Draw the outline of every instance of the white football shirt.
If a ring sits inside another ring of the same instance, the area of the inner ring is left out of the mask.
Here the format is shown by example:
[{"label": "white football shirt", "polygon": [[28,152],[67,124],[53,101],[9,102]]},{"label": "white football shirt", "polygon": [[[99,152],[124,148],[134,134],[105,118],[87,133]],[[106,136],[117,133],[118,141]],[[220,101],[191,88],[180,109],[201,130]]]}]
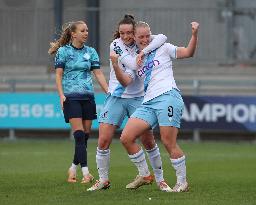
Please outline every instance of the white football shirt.
[{"label": "white football shirt", "polygon": [[[118,80],[117,79],[111,61],[110,62],[110,66],[111,70],[110,72],[109,87],[109,91],[113,97],[114,96],[124,98],[131,98],[144,96],[144,86],[143,81],[142,81],[136,76],[137,66],[136,61],[136,57],[138,49],[136,45],[134,44],[133,44],[129,46],[125,45],[121,38],[118,38],[113,41],[110,46],[110,52],[114,51],[120,55],[119,60],[119,67],[126,73],[130,75],[133,80],[133,82],[127,86],[126,87],[122,86]],[[159,35],[152,35],[152,40],[148,46],[144,49],[144,53],[147,53],[163,45],[167,38],[166,36],[162,34],[157,34]]]},{"label": "white football shirt", "polygon": [[177,47],[169,43],[165,43],[164,45],[146,55],[143,66],[136,70],[137,76],[143,81],[144,85],[144,89],[145,93],[143,103],[148,101],[164,93],[173,89],[174,88],[178,89],[174,78],[172,66],[172,59],[176,59],[176,53]]}]

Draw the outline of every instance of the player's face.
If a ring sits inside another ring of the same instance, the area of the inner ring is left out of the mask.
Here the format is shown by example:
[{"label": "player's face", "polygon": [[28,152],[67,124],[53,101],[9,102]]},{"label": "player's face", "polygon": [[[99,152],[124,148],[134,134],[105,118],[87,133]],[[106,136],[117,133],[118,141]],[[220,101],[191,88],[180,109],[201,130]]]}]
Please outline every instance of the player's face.
[{"label": "player's face", "polygon": [[135,34],[135,41],[140,50],[144,49],[145,47],[149,45],[150,41],[151,32],[149,27],[138,27],[137,29],[136,27]]},{"label": "player's face", "polygon": [[134,43],[134,29],[132,24],[121,24],[119,27],[119,32],[121,40],[127,45],[130,45]]},{"label": "player's face", "polygon": [[72,33],[72,35],[73,39],[80,43],[85,43],[88,37],[88,28],[86,24],[78,24],[76,27],[76,31]]}]

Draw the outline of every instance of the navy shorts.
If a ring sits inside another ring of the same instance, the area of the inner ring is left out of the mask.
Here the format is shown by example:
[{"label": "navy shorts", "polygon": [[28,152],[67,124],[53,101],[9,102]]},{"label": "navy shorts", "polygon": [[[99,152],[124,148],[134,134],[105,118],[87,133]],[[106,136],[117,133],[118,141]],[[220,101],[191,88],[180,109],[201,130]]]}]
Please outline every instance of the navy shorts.
[{"label": "navy shorts", "polygon": [[82,100],[74,100],[66,99],[63,106],[64,106],[63,112],[64,114],[65,122],[68,123],[69,123],[69,119],[74,118],[82,118],[82,120],[92,120],[97,119],[96,106],[95,100],[94,99]]}]

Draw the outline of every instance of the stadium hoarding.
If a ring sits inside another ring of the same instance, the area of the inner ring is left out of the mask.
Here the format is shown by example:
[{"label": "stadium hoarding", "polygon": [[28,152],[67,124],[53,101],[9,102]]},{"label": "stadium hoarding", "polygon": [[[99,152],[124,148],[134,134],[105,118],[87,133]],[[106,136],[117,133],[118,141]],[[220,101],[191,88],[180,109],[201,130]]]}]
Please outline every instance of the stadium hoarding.
[{"label": "stadium hoarding", "polygon": [[[62,110],[60,104],[58,95],[55,93],[0,93],[0,129],[63,129],[70,129],[69,123],[65,123]],[[102,108],[104,102],[105,96],[104,94],[96,94],[96,100],[98,104],[97,109],[98,114]],[[93,122],[93,129],[98,129],[98,124],[95,119]]]},{"label": "stadium hoarding", "polygon": [[[225,130],[256,131],[256,97],[230,96],[183,96],[185,104],[182,119],[182,129],[186,129],[191,130],[195,129],[210,130]],[[59,96],[55,93],[0,93],[0,129],[69,129],[69,124],[64,122],[63,115],[59,102]],[[101,93],[97,93],[95,97],[97,106],[97,113],[99,114],[102,110],[105,99],[105,94]],[[99,123],[94,119],[92,129],[98,129]]]},{"label": "stadium hoarding", "polygon": [[182,121],[182,128],[190,130],[191,129],[214,130],[224,130],[245,131],[249,131],[256,132],[256,97],[238,96],[184,96],[185,107],[183,112]]}]

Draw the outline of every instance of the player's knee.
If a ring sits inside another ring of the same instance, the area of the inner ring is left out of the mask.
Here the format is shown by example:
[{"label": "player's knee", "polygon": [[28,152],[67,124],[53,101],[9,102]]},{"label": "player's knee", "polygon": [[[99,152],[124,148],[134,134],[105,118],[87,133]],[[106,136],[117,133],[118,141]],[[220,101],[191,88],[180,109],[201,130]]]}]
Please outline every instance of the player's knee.
[{"label": "player's knee", "polygon": [[125,146],[131,143],[131,139],[128,134],[129,133],[123,132],[121,135],[120,139],[121,143]]},{"label": "player's knee", "polygon": [[108,149],[111,142],[111,138],[104,136],[99,136],[98,143],[98,144],[99,149],[106,150],[104,149]]},{"label": "player's knee", "polygon": [[157,144],[150,142],[151,143],[146,142],[142,142],[143,145],[146,150],[152,150],[155,146]]},{"label": "player's knee", "polygon": [[155,140],[150,138],[141,138],[141,141],[145,149],[150,150],[154,148],[155,146]]}]

